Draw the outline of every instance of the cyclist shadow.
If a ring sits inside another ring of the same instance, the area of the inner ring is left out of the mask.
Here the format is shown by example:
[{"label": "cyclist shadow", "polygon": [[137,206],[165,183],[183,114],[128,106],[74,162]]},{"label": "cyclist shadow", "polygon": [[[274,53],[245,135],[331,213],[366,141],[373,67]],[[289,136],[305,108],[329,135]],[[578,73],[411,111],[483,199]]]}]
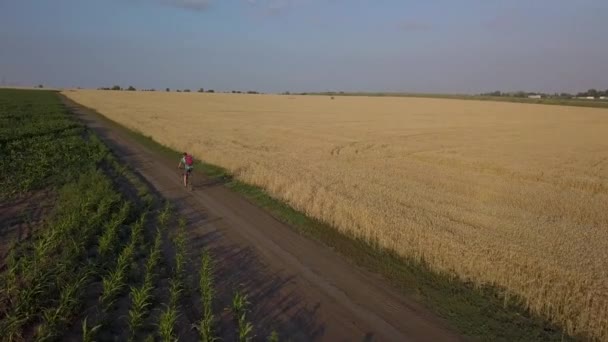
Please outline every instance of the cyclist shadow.
[{"label": "cyclist shadow", "polygon": [[227,176],[211,178],[205,176],[197,173],[196,178],[192,183],[191,182],[193,189],[203,189],[217,187],[224,185],[232,181],[234,178]]}]

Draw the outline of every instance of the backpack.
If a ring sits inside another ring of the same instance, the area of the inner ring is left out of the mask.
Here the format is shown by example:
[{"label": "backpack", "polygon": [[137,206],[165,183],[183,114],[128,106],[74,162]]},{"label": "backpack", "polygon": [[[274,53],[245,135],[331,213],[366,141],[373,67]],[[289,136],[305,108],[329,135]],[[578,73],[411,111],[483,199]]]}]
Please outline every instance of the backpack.
[{"label": "backpack", "polygon": [[185,156],[185,162],[186,166],[193,166],[193,157],[189,154]]}]

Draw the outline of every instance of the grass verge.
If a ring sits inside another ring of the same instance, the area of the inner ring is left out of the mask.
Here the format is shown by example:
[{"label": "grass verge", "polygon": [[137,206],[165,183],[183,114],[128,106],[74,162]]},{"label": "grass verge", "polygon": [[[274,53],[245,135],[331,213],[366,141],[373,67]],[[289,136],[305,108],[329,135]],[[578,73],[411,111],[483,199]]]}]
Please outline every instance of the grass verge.
[{"label": "grass verge", "polygon": [[[404,294],[423,303],[435,313],[446,320],[454,329],[466,336],[476,340],[509,341],[558,341],[581,340],[584,338],[568,336],[561,328],[526,310],[522,300],[512,297],[506,300],[502,289],[490,286],[479,286],[461,280],[450,275],[434,272],[426,264],[399,256],[390,251],[349,236],[320,221],[299,212],[283,202],[272,197],[262,188],[245,183],[233,178],[224,168],[198,161],[195,169],[209,178],[222,181],[227,188],[242,195],[256,205],[264,209],[278,219],[288,224],[298,233],[321,242],[347,258],[357,265],[380,274]],[[87,109],[117,129],[123,132],[147,148],[170,160],[178,160],[181,153],[159,143],[144,134],[129,129],[107,118],[91,109]]]}]

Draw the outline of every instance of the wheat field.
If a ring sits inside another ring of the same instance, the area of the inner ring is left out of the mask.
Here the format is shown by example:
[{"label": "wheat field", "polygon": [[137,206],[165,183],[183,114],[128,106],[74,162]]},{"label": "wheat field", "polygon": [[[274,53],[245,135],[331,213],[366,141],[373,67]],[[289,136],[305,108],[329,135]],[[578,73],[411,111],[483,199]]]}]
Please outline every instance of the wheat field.
[{"label": "wheat field", "polygon": [[374,97],[293,96],[101,91],[79,90],[63,92],[70,98],[179,151],[191,151],[194,156],[229,169],[241,180],[264,187],[269,193],[311,216],[322,220],[347,233],[376,242],[403,255],[425,260],[434,268],[480,284],[493,284],[523,298],[529,308],[564,326],[571,333],[585,333],[601,340],[608,340],[608,110],[602,109],[456,100]]}]

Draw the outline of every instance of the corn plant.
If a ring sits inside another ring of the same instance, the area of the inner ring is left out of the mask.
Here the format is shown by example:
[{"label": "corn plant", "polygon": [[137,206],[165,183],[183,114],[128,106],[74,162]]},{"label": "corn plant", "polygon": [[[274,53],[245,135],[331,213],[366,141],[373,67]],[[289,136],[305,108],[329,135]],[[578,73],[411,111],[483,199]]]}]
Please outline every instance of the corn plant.
[{"label": "corn plant", "polygon": [[175,306],[176,308],[179,303],[180,298],[182,291],[182,286],[181,282],[177,279],[174,278],[170,280],[169,285],[170,299],[169,297],[170,302],[170,306]]},{"label": "corn plant", "polygon": [[175,341],[177,340],[174,329],[178,316],[178,305],[182,291],[183,291],[182,276],[183,265],[180,266],[180,262],[185,263],[185,221],[182,219],[179,226],[178,233],[174,241],[176,249],[176,268],[172,278],[169,280],[169,304],[161,314],[158,327],[159,327],[159,333],[162,341]]},{"label": "corn plant", "polygon": [[204,342],[210,342],[218,340],[218,338],[214,336],[213,327],[214,319],[213,308],[214,284],[212,258],[207,249],[203,251],[202,259],[199,282],[199,287],[203,311],[202,317],[197,327],[199,334],[200,340]]},{"label": "corn plant", "polygon": [[38,281],[32,282],[29,286],[17,290],[16,295],[11,301],[11,307],[6,309],[6,315],[0,323],[0,336],[8,336],[12,339],[19,339],[22,333],[22,329],[27,323],[32,321],[39,313],[43,296],[48,293],[52,283],[51,271],[39,272],[39,277],[31,276]]},{"label": "corn plant", "polygon": [[98,331],[102,326],[101,324],[91,327],[90,328],[87,322],[88,317],[84,317],[86,318],[82,321],[82,337],[81,335],[82,342],[94,342],[95,337]]},{"label": "corn plant", "polygon": [[279,336],[278,334],[274,329],[268,337],[267,340],[269,342],[279,342]]},{"label": "corn plant", "polygon": [[126,285],[125,281],[127,269],[131,264],[133,258],[134,248],[133,244],[128,244],[122,251],[118,258],[117,266],[106,276],[102,277],[102,284],[103,288],[100,300],[104,312],[107,312],[114,303],[117,296]]},{"label": "corn plant", "polygon": [[12,312],[5,316],[4,316],[0,325],[0,336],[3,336],[3,339],[10,341],[17,341],[22,340],[22,331],[21,327],[28,321],[29,317],[25,316],[20,316],[18,313]]},{"label": "corn plant", "polygon": [[152,285],[144,282],[139,288],[131,287],[131,307],[128,313],[128,324],[131,332],[130,339],[133,342],[139,329],[143,324],[146,315],[148,311],[148,307],[151,305],[150,298],[151,300]]},{"label": "corn plant", "polygon": [[12,248],[7,256],[6,261],[6,272],[2,276],[2,283],[3,285],[0,294],[0,307],[6,307],[7,303],[14,295],[19,286],[18,281],[18,276],[20,263],[18,261],[18,255],[17,248]]},{"label": "corn plant", "polygon": [[144,212],[132,227],[130,244],[136,249],[137,246],[141,246],[143,241],[143,230],[145,223],[147,212]]},{"label": "corn plant", "polygon": [[174,329],[178,316],[177,308],[173,305],[171,305],[166,307],[164,311],[161,313],[159,322],[158,327],[160,337],[163,342],[172,342],[177,341],[176,335]]},{"label": "corn plant", "polygon": [[167,202],[161,211],[158,216],[159,227],[163,229],[165,229],[168,225],[170,218],[171,220],[172,208],[169,202]]},{"label": "corn plant", "polygon": [[250,303],[248,300],[247,295],[243,294],[240,290],[237,290],[233,298],[232,303],[232,311],[234,315],[235,322],[237,326],[237,334],[239,342],[245,342],[250,341],[253,337],[253,327],[252,323],[247,320],[248,305],[249,307]]},{"label": "corn plant", "polygon": [[106,226],[104,231],[99,239],[99,245],[98,250],[100,255],[105,258],[109,258],[116,247],[115,247],[118,241],[119,229],[124,222],[127,218],[130,211],[130,202],[124,202],[120,209],[120,210]]},{"label": "corn plant", "polygon": [[43,321],[38,327],[36,333],[36,341],[42,341],[53,340],[60,336],[63,330],[69,323],[69,318],[76,313],[81,303],[83,293],[91,278],[91,268],[86,268],[80,275],[76,275],[76,279],[66,283],[63,287],[60,294],[59,301],[56,306],[45,309],[42,313]]},{"label": "corn plant", "polygon": [[144,282],[151,284],[153,282],[153,278],[156,272],[156,268],[160,262],[161,256],[162,232],[159,227],[157,231],[154,242],[145,265],[145,273],[146,271]]},{"label": "corn plant", "polygon": [[159,228],[154,243],[150,251],[149,256],[146,262],[146,272],[144,280],[140,287],[131,287],[131,307],[128,314],[128,322],[131,334],[130,336],[130,340],[135,340],[135,337],[139,329],[143,324],[145,317],[148,312],[148,308],[151,304],[152,292],[154,285],[153,281],[156,266],[160,260],[162,238],[162,234]]},{"label": "corn plant", "polygon": [[113,304],[117,296],[125,285],[125,277],[123,269],[117,268],[111,272],[108,276],[103,278],[102,281],[103,290],[100,299],[101,304],[104,311],[108,311]]},{"label": "corn plant", "polygon": [[175,256],[175,260],[176,266],[175,271],[176,277],[183,281],[185,273],[186,257],[186,234],[185,230],[186,222],[184,218],[180,218],[178,226],[178,230],[176,235],[173,240],[175,247],[176,252]]}]

